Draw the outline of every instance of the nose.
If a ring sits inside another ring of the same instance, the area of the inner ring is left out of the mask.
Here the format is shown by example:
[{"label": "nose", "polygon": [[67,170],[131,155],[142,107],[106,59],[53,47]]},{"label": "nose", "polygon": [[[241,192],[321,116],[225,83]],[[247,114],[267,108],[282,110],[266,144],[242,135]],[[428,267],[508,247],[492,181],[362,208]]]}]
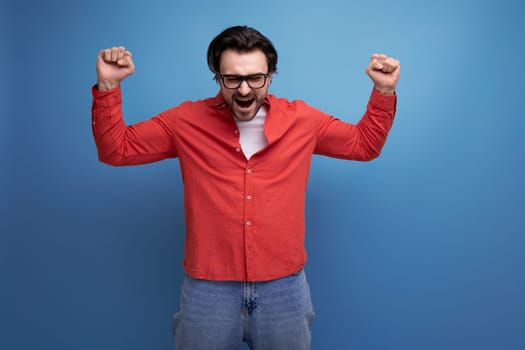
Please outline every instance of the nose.
[{"label": "nose", "polygon": [[241,84],[238,89],[239,94],[243,96],[244,96],[248,95],[251,91],[251,89],[248,84],[246,80],[243,80],[241,83]]}]

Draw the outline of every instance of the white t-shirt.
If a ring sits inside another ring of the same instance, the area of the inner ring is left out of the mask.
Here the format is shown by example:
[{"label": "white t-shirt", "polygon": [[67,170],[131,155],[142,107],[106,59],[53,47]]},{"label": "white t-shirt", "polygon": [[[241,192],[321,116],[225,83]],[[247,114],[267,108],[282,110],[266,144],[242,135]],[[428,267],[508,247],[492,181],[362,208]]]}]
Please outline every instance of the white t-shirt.
[{"label": "white t-shirt", "polygon": [[264,133],[264,125],[266,117],[266,106],[261,106],[261,107],[253,119],[249,121],[236,121],[237,126],[239,130],[240,138],[240,143],[243,151],[248,160],[254,154],[265,147],[268,143],[266,137]]}]

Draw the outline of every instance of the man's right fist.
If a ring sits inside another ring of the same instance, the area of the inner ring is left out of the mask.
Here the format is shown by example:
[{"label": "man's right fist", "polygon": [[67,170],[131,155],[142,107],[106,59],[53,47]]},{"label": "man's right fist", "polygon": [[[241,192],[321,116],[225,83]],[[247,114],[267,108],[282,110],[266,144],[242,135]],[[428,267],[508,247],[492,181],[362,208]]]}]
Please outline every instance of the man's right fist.
[{"label": "man's right fist", "polygon": [[107,91],[119,86],[120,82],[128,76],[134,73],[135,68],[132,59],[132,54],[123,47],[113,47],[100,51],[98,56],[96,65],[98,82],[97,86],[98,90]]}]

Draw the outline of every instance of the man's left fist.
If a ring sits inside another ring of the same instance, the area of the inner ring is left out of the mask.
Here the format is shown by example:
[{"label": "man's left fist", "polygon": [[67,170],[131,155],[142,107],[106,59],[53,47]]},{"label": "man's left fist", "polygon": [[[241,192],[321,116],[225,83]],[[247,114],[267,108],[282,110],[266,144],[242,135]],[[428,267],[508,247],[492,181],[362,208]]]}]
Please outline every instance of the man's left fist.
[{"label": "man's left fist", "polygon": [[372,54],[370,62],[366,69],[366,72],[373,82],[375,89],[385,94],[393,94],[400,76],[400,61],[396,59],[383,54]]}]

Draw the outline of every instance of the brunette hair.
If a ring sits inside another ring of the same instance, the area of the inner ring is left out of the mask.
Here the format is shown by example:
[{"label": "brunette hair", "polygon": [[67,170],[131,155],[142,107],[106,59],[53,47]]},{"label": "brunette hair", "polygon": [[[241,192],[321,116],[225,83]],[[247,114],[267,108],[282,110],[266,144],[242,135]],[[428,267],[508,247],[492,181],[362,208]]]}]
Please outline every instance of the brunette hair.
[{"label": "brunette hair", "polygon": [[230,49],[243,53],[250,52],[259,49],[265,54],[267,60],[269,73],[275,73],[277,70],[277,65],[278,57],[277,52],[270,40],[253,28],[246,26],[235,26],[226,29],[214,38],[209,45],[207,53],[207,60],[209,68],[215,75],[215,79],[220,73],[220,60],[223,52]]}]

